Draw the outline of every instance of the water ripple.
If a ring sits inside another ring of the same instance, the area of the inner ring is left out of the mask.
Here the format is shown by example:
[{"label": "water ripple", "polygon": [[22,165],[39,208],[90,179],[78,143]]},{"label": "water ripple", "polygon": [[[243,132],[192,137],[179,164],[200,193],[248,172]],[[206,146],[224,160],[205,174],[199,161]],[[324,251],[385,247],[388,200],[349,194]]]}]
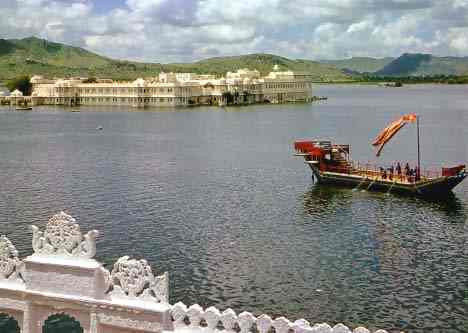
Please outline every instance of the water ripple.
[{"label": "water ripple", "polygon": [[[373,159],[368,137],[394,116],[390,110],[420,110],[424,115],[423,128],[438,128],[437,140],[423,135],[422,152],[434,150],[437,154],[423,154],[425,164],[454,163],[466,154],[466,147],[455,146],[452,142],[467,142],[462,121],[464,103],[444,104],[448,93],[454,101],[467,99],[459,87],[424,88],[413,90],[382,89],[375,87],[327,87],[318,95],[329,95],[329,102],[314,105],[260,106],[236,109],[246,112],[207,112],[203,109],[173,112],[96,112],[89,108],[77,114],[43,108],[39,112],[19,113],[0,110],[0,231],[12,239],[23,256],[31,253],[29,224],[44,226],[50,215],[63,209],[77,217],[84,231],[95,228],[102,232],[98,242],[98,258],[109,265],[124,254],[146,258],[157,272],[169,271],[171,278],[171,300],[225,308],[287,316],[293,319],[304,317],[313,322],[342,322],[354,327],[359,325],[412,332],[466,332],[468,328],[468,230],[467,217],[468,185],[466,181],[443,203],[369,192],[311,185],[310,172],[301,161],[291,156],[291,144],[296,138],[333,137],[352,144],[354,156],[364,161]],[[414,148],[407,144],[415,138],[410,129],[406,129],[386,150],[383,163],[399,158],[414,159]],[[444,108],[419,109],[419,104],[428,99]],[[371,105],[381,105],[385,112]],[[103,131],[94,130],[101,124]]]}]

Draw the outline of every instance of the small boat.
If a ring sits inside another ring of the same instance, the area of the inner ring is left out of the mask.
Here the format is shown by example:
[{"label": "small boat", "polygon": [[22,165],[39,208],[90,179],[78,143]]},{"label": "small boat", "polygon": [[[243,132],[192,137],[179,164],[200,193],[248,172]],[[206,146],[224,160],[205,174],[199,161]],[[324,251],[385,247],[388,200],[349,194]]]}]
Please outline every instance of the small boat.
[{"label": "small boat", "polygon": [[32,107],[16,107],[16,110],[19,111],[31,111],[32,109]]},{"label": "small boat", "polygon": [[420,164],[419,133],[419,117],[415,115],[408,115],[402,117],[385,128],[374,141],[373,145],[378,147],[377,156],[379,156],[384,146],[407,122],[418,121],[418,166],[413,170],[401,170],[401,165],[396,173],[393,168],[389,170],[366,164],[353,162],[350,158],[350,146],[335,144],[326,140],[297,141],[293,144],[297,155],[304,158],[307,165],[311,168],[314,180],[318,183],[352,187],[358,190],[381,191],[389,193],[396,193],[441,199],[467,177],[466,164],[461,164],[453,167],[443,168],[439,171],[422,171]]},{"label": "small boat", "polygon": [[80,110],[78,109],[72,109],[71,112],[80,112]]},{"label": "small boat", "polygon": [[103,130],[103,127],[101,126],[99,126],[95,129],[98,130]]}]

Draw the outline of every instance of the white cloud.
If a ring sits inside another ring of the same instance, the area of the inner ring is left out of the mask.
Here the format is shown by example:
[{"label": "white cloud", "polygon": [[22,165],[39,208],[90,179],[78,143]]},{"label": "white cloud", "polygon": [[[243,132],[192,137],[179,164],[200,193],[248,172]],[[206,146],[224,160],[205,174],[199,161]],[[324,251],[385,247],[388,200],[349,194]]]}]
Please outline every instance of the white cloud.
[{"label": "white cloud", "polygon": [[448,33],[448,37],[450,41],[450,47],[456,51],[458,55],[466,55],[468,52],[468,28],[453,28],[455,29],[450,29]]},{"label": "white cloud", "polygon": [[2,0],[0,6],[0,37],[10,38],[34,35],[84,47],[111,57],[162,62],[187,61],[210,56],[265,52],[297,58],[336,58],[354,56],[396,56],[404,52],[427,52],[442,55],[468,55],[468,0],[279,0],[127,0],[119,5],[106,11],[98,10],[98,0]]}]

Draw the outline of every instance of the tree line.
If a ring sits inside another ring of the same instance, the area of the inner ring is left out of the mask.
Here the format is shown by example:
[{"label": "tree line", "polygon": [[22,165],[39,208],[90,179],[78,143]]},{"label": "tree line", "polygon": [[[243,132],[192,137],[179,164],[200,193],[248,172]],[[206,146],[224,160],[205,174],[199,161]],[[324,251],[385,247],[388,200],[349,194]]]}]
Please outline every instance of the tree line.
[{"label": "tree line", "polygon": [[18,90],[22,92],[24,96],[30,96],[32,92],[32,85],[30,81],[30,77],[26,75],[25,75],[13,79],[6,82],[6,87],[7,87],[9,91],[13,92],[14,90]]},{"label": "tree line", "polygon": [[409,84],[414,83],[431,83],[454,84],[468,84],[468,75],[464,76],[450,75],[441,75],[419,76],[385,76],[367,75],[363,75],[353,78],[357,81],[362,82],[386,82],[405,83]]}]

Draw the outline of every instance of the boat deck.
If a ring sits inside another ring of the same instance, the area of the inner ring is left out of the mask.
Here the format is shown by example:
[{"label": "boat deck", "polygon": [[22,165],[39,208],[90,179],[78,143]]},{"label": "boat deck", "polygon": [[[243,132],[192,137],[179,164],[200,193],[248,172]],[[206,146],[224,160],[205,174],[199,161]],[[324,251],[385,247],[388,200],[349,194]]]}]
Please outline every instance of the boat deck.
[{"label": "boat deck", "polygon": [[[425,174],[421,174],[420,178],[417,182],[414,176],[407,176],[402,174],[400,175],[396,174],[390,175],[388,172],[386,177],[383,177],[383,174],[379,171],[374,170],[365,168],[352,168],[342,169],[342,168],[335,170],[331,169],[326,171],[321,171],[324,173],[332,175],[332,174],[350,177],[358,179],[366,179],[372,181],[378,181],[383,183],[394,184],[409,185],[426,183],[437,179],[441,176],[439,176],[434,172],[432,172],[435,176],[431,176],[429,171],[425,172]],[[306,161],[304,163],[314,165],[318,163],[315,161]]]},{"label": "boat deck", "polygon": [[[409,176],[394,174],[391,176],[388,175],[384,178],[380,172],[371,171],[362,169],[355,169],[350,171],[350,175],[355,175],[357,176],[390,183],[409,184],[415,184],[415,176]],[[430,178],[423,176],[421,176],[418,182],[422,182],[427,181],[434,179],[435,178]]]}]

